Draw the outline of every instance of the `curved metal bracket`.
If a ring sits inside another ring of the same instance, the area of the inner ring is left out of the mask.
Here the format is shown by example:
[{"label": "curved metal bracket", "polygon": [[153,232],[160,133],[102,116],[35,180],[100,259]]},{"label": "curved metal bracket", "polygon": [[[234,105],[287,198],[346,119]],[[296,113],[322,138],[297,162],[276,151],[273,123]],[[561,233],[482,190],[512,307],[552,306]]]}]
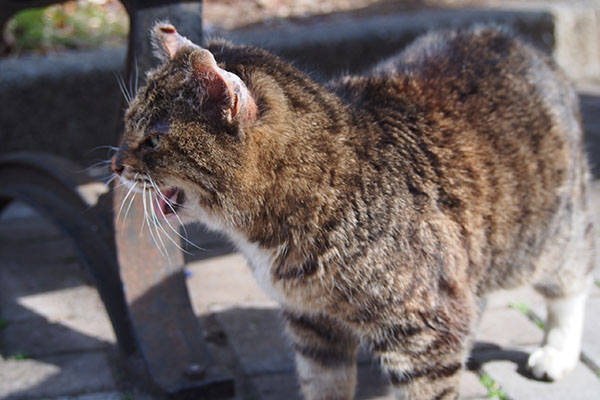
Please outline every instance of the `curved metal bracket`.
[{"label": "curved metal bracket", "polygon": [[95,283],[111,321],[121,350],[126,354],[133,354],[136,349],[135,337],[130,325],[118,269],[109,214],[102,210],[102,204],[110,204],[110,195],[107,187],[85,172],[79,172],[81,168],[63,159],[46,154],[26,153],[18,153],[0,157],[0,210],[13,200],[18,200],[29,205],[44,215],[69,236],[72,240]]},{"label": "curved metal bracket", "polygon": [[116,231],[112,227],[112,204],[121,204],[123,190],[117,189],[111,194],[108,187],[75,165],[63,159],[46,154],[20,153],[0,157],[0,210],[15,199],[24,202],[44,215],[70,237],[93,278],[108,313],[121,349],[127,355],[134,355],[139,349],[154,384],[172,398],[215,399],[234,395],[234,383],[229,373],[212,362],[190,303],[183,270],[183,256],[175,244],[166,245],[170,260],[161,255],[149,236],[139,232],[144,208],[134,200],[125,225],[119,218]]}]

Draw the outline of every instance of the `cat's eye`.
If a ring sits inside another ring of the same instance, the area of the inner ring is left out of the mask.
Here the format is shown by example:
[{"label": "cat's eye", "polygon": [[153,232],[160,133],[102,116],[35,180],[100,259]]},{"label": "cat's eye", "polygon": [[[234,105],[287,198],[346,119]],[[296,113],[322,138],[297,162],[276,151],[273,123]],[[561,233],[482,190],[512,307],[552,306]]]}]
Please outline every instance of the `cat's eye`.
[{"label": "cat's eye", "polygon": [[145,139],[142,143],[143,146],[153,149],[157,147],[160,141],[160,138],[162,135],[158,133],[154,133]]},{"label": "cat's eye", "polygon": [[141,144],[147,148],[154,149],[158,146],[161,139],[162,135],[169,131],[170,125],[168,119],[164,118],[161,118],[149,126],[148,135]]}]

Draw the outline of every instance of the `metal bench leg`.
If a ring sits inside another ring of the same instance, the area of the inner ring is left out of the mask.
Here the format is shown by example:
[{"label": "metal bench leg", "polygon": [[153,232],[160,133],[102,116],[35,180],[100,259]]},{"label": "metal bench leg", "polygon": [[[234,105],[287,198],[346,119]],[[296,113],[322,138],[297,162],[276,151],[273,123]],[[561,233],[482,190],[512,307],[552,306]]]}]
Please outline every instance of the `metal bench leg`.
[{"label": "metal bench leg", "polygon": [[[140,235],[140,228],[143,222],[143,210],[141,196],[137,196],[124,223],[120,220],[115,221],[115,233],[121,277],[132,323],[138,339],[138,344],[154,382],[166,392],[192,398],[216,398],[233,395],[234,386],[232,377],[212,363],[189,300],[183,268],[183,257],[180,250],[167,239],[163,239],[169,261],[161,254],[146,227],[144,233]],[[175,2],[163,0],[145,2],[137,1],[127,2],[131,25],[128,59],[128,68],[131,75],[137,75],[143,79],[147,70],[155,65],[157,61],[153,56],[148,33],[157,19],[168,19],[183,29],[184,33],[194,40],[200,40],[202,33],[201,2]],[[125,193],[123,188],[115,188],[114,209],[118,210]]]},{"label": "metal bench leg", "polygon": [[[183,257],[181,251],[165,238],[163,242],[169,255],[170,263],[160,252],[147,230],[149,229],[146,222],[142,235],[140,231],[144,217],[140,196],[137,196],[127,216],[127,220],[123,221],[123,214],[116,222],[116,240],[122,281],[131,318],[144,359],[155,383],[168,393],[191,392],[211,398],[233,395],[233,381],[229,374],[212,363],[189,300],[183,267]],[[116,189],[114,200],[115,206],[120,204],[125,193],[125,189]]]}]

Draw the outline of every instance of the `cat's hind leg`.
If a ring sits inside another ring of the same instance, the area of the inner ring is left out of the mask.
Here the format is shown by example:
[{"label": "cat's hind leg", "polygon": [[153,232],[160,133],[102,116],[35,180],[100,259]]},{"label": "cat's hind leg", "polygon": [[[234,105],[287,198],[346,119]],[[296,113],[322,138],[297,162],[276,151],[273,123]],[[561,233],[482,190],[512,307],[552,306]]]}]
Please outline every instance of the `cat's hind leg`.
[{"label": "cat's hind leg", "polygon": [[534,376],[539,379],[556,380],[561,379],[574,368],[579,359],[584,318],[585,304],[590,284],[586,284],[582,289],[564,296],[553,298],[546,295],[547,319],[545,325],[545,333],[543,341],[540,347],[531,353],[528,360],[528,366]]},{"label": "cat's hind leg", "polygon": [[538,262],[538,277],[533,287],[546,299],[547,316],[544,338],[540,347],[531,354],[528,360],[528,367],[537,379],[559,380],[575,367],[580,355],[586,299],[592,283],[592,272],[597,265],[596,232],[590,206],[589,190],[586,183],[588,174],[586,165],[582,164],[581,182],[572,186],[573,195],[559,218],[553,238],[549,240]]},{"label": "cat's hind leg", "polygon": [[287,333],[295,352],[296,367],[302,392],[306,400],[353,400],[356,382],[356,360],[359,344],[359,340],[348,330],[336,321],[326,317],[288,312],[283,313]]},{"label": "cat's hind leg", "polygon": [[[575,228],[571,229],[568,236],[570,240],[562,250],[560,255],[549,252],[549,254],[559,260],[560,266],[549,271],[543,271],[541,278],[533,287],[546,299],[547,317],[544,338],[539,348],[532,352],[528,360],[528,367],[537,379],[557,380],[562,378],[575,367],[579,359],[581,345],[586,299],[592,283],[591,273],[596,264],[595,247],[595,232],[593,224],[587,219],[581,218]],[[543,262],[544,266],[552,265],[551,260],[547,257]]]}]

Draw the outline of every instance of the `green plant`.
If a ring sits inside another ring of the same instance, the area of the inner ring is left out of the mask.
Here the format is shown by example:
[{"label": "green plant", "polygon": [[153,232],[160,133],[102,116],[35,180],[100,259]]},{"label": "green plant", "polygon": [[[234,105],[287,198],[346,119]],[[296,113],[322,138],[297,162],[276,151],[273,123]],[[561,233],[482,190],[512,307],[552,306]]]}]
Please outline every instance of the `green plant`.
[{"label": "green plant", "polygon": [[541,329],[545,329],[545,324],[543,320],[533,312],[527,304],[523,302],[517,302],[515,303],[511,302],[507,305],[511,308],[521,313],[530,320],[534,323]]},{"label": "green plant", "polygon": [[64,4],[54,5],[44,8],[27,9],[18,13],[7,23],[4,35],[7,42],[11,44],[13,54],[17,55],[26,52],[45,52],[53,50],[70,49],[87,49],[124,42],[128,32],[128,17],[121,4],[116,0],[100,0],[88,1],[81,0],[64,2]]},{"label": "green plant", "polygon": [[479,376],[480,383],[488,390],[487,397],[490,398],[496,398],[500,400],[509,400],[509,399],[506,393],[500,386],[492,377],[485,373],[481,373]]},{"label": "green plant", "polygon": [[30,358],[29,355],[23,352],[19,352],[10,356],[9,359],[16,360],[20,361],[29,359]]}]

